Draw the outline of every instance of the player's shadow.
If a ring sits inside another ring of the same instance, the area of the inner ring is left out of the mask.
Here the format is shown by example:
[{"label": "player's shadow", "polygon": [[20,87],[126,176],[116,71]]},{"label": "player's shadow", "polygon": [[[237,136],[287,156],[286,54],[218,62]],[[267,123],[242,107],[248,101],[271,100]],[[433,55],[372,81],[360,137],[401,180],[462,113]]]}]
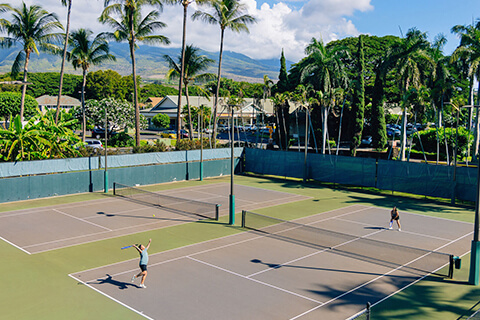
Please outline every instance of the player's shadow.
[{"label": "player's shadow", "polygon": [[116,286],[121,290],[129,289],[127,288],[130,287],[140,288],[139,286],[133,283],[131,283],[115,280],[111,275],[107,274],[106,273],[107,278],[101,279],[97,279],[97,284],[107,284]]},{"label": "player's shadow", "polygon": [[364,229],[375,230],[386,230],[389,228],[383,227],[373,226],[371,227],[364,227]]}]

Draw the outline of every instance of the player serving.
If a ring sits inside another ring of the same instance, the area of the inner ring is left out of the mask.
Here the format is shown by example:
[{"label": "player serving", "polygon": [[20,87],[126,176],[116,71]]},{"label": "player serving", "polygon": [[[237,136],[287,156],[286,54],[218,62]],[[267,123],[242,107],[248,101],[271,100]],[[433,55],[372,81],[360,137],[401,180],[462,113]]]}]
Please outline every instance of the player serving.
[{"label": "player serving", "polygon": [[399,215],[398,210],[395,205],[391,211],[391,219],[389,225],[389,229],[392,229],[393,221],[395,220],[398,226],[398,230],[401,231],[401,226],[399,220]]},{"label": "player serving", "polygon": [[142,288],[146,288],[145,284],[144,284],[147,274],[147,267],[149,256],[148,258],[148,253],[147,251],[151,243],[151,239],[149,239],[149,241],[146,247],[142,244],[138,245],[131,245],[135,248],[136,248],[140,255],[140,259],[139,266],[141,270],[141,272],[137,274],[132,277],[131,281],[134,282],[136,278],[142,276],[140,287]]}]

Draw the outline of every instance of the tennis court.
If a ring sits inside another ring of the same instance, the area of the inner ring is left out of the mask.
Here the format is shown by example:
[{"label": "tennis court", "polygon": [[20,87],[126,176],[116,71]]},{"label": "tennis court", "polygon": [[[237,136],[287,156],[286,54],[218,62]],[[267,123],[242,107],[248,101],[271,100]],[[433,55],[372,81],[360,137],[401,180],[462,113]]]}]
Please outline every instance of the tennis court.
[{"label": "tennis court", "polygon": [[[135,199],[105,195],[105,199],[77,203],[14,211],[0,213],[0,238],[29,254],[38,253],[115,237],[157,229],[182,223],[196,221],[203,217],[194,214],[190,214],[188,201],[176,201],[181,206],[173,210],[155,205],[147,205]],[[228,183],[216,183],[207,185],[161,191],[157,195],[173,196],[191,200],[207,202],[214,206],[218,203],[220,216],[228,213],[228,196],[230,191]],[[309,198],[307,197],[276,191],[262,190],[253,187],[241,186],[236,186],[235,192],[237,206],[242,208],[255,209]],[[219,223],[218,221],[206,219],[210,223]],[[197,208],[199,203],[194,203]],[[183,211],[182,206],[187,209]]]},{"label": "tennis court", "polygon": [[[448,264],[438,252],[461,256],[469,252],[472,227],[470,223],[449,220],[401,211],[402,231],[387,230],[389,209],[362,205],[353,205],[294,220],[307,227],[297,228],[290,225],[286,230],[271,229],[272,224],[263,222],[258,225],[247,216],[245,223],[249,231],[172,250],[150,255],[149,272],[145,290],[138,287],[139,282],[130,283],[131,276],[138,271],[138,258],[115,264],[76,273],[69,275],[79,282],[149,319],[346,319],[356,314],[364,308],[367,301],[373,304],[394,294]],[[308,235],[313,228],[312,239],[327,234],[330,240],[335,233],[338,242],[317,245]],[[402,249],[397,252],[391,244]],[[293,233],[283,234],[292,229]],[[342,240],[342,235],[349,236]],[[407,247],[420,248],[411,250]]]}]

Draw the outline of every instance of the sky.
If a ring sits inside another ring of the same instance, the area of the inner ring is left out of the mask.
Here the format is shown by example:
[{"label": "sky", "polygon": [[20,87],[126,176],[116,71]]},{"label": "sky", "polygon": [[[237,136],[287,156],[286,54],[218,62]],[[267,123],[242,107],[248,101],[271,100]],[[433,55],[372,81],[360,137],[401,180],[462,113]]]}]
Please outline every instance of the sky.
[{"label": "sky", "polygon": [[[459,42],[458,37],[449,31],[455,25],[468,25],[480,17],[480,0],[309,0],[240,0],[245,6],[245,13],[254,16],[258,22],[248,26],[250,33],[235,33],[230,30],[225,31],[224,50],[232,51],[244,54],[254,59],[264,59],[279,58],[283,49],[287,60],[296,62],[305,56],[304,50],[312,38],[321,39],[326,43],[335,40],[365,34],[379,36],[390,35],[401,36],[406,34],[409,29],[415,27],[421,31],[427,33],[431,42],[440,32],[449,39],[444,49],[445,54],[451,54]],[[103,0],[72,0],[71,29],[88,28],[95,33],[107,31],[109,27],[99,24],[98,18],[103,9]],[[220,29],[218,25],[208,25],[200,21],[193,21],[189,18],[187,22],[187,44],[192,44],[206,51],[218,52],[220,44]],[[170,38],[172,48],[181,47],[182,31],[183,7],[178,5],[165,5],[160,20],[168,26],[157,32]],[[51,12],[55,12],[64,25],[66,21],[66,8],[61,5],[61,0],[23,0],[28,5],[36,4]],[[200,7],[194,2],[188,6],[188,18],[197,10],[208,11],[208,7]],[[11,5],[17,7],[21,4],[20,0],[10,0]]]}]

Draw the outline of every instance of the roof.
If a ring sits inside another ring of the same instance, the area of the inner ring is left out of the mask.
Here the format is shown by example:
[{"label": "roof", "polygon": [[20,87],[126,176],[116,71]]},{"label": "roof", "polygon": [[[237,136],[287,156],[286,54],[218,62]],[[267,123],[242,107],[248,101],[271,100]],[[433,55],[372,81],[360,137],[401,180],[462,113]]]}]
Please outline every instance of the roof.
[{"label": "roof", "polygon": [[[249,114],[261,112],[263,109],[266,114],[273,114],[273,102],[269,99],[259,101],[252,98],[245,98],[244,101],[243,106],[238,112]],[[178,96],[167,95],[150,109],[142,112],[143,114],[168,113],[177,113]],[[209,98],[198,96],[189,96],[189,102],[191,106],[199,106],[204,105],[212,109],[214,106],[214,98]],[[219,106],[217,112],[219,114],[224,114],[226,106],[222,97],[219,102]],[[182,96],[182,106],[187,104],[186,96]]]},{"label": "roof", "polygon": [[[36,99],[36,100],[40,106],[56,106],[57,102],[58,96],[54,96],[44,95],[37,98]],[[60,105],[67,106],[80,106],[81,104],[80,100],[77,99],[69,96],[63,95],[62,94],[60,101]]]}]

